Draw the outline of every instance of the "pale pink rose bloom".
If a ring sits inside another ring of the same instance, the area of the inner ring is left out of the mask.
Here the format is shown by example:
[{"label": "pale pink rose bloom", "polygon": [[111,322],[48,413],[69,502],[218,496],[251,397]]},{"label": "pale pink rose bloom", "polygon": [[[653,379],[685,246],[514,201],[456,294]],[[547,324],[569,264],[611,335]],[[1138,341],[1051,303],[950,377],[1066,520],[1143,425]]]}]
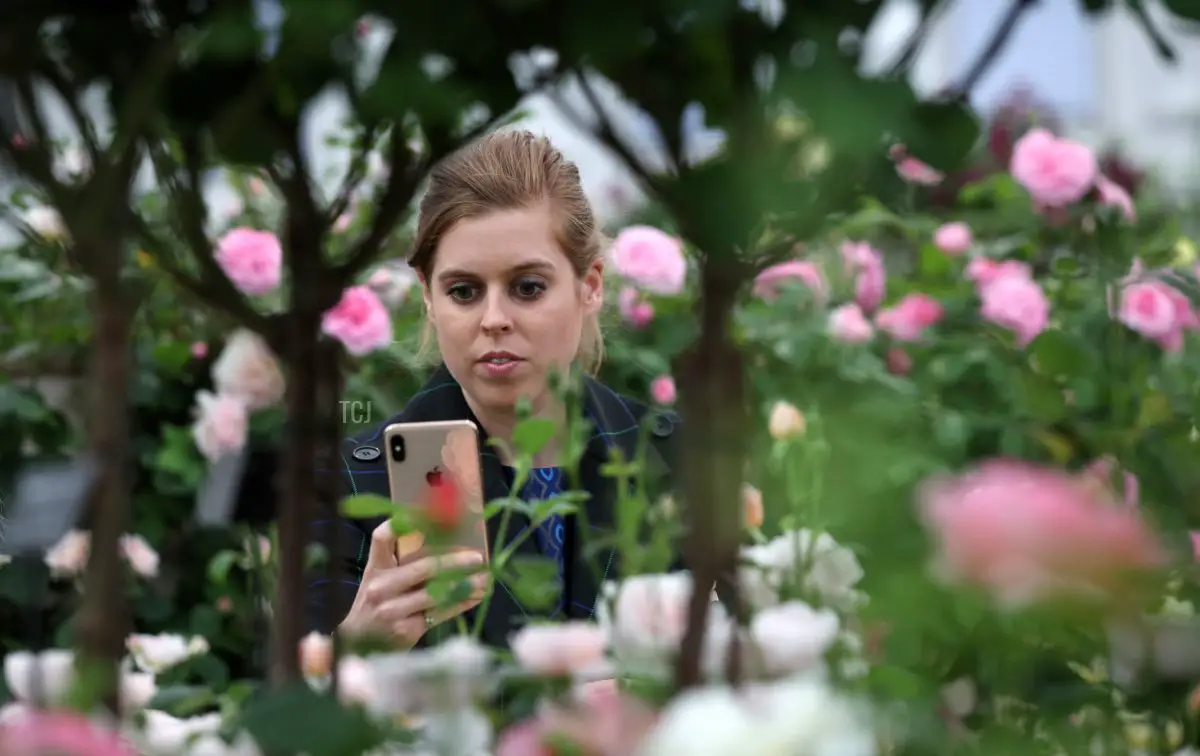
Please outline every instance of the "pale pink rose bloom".
[{"label": "pale pink rose bloom", "polygon": [[965,277],[980,286],[990,283],[1000,278],[1011,276],[1026,278],[1032,278],[1032,270],[1028,264],[1018,261],[996,261],[988,258],[981,257],[971,260],[965,270]]},{"label": "pale pink rose bloom", "polygon": [[240,451],[245,444],[248,430],[248,414],[246,405],[240,398],[217,395],[207,391],[199,391],[196,396],[198,407],[198,417],[192,428],[193,437],[200,452],[209,462],[214,462],[226,455]]},{"label": "pale pink rose bloom", "polygon": [[261,197],[267,193],[267,188],[265,183],[260,177],[252,177],[248,179],[247,185],[250,195],[257,197]]},{"label": "pale pink rose bloom", "polygon": [[349,229],[353,222],[353,214],[350,212],[344,212],[336,218],[332,226],[332,230],[337,233],[343,233]]},{"label": "pale pink rose bloom", "polygon": [[49,754],[63,754],[71,756],[137,756],[138,751],[118,733],[108,729],[81,714],[63,711],[47,711],[31,710],[27,715],[5,724],[0,730],[0,753],[10,756],[45,756]]},{"label": "pale pink rose bloom", "polygon": [[551,756],[562,751],[554,744],[566,742],[573,746],[571,752],[589,756],[628,756],[637,752],[640,744],[657,720],[657,713],[635,697],[621,695],[612,681],[602,681],[591,685],[600,686],[594,695],[583,696],[573,705],[567,706],[551,703],[542,706],[536,716],[508,727],[498,738],[495,756]]},{"label": "pale pink rose bloom", "polygon": [[686,282],[687,264],[681,240],[651,226],[630,226],[620,232],[614,242],[611,252],[614,269],[618,274],[643,290],[662,295],[676,295],[683,291]]},{"label": "pale pink rose bloom", "polygon": [[375,270],[368,280],[367,285],[379,295],[381,300],[388,308],[393,309],[402,306],[407,299],[411,290],[418,282],[415,272],[406,264],[402,266],[389,264],[382,266]]},{"label": "pale pink rose bloom", "polygon": [[243,227],[229,230],[218,242],[215,257],[223,271],[238,289],[248,294],[259,295],[268,293],[279,285],[282,275],[282,248],[279,240],[274,233]]},{"label": "pale pink rose bloom", "polygon": [[1002,606],[1019,607],[1064,596],[1104,597],[1120,586],[1127,572],[1159,568],[1166,562],[1164,550],[1136,511],[1119,505],[1110,494],[1086,477],[1018,460],[992,460],[957,476],[934,478],[923,485],[919,496],[922,519],[938,544],[939,575],[953,582],[970,584],[987,590]]},{"label": "pale pink rose bloom", "polygon": [[935,299],[922,293],[914,293],[905,296],[895,305],[880,312],[875,319],[876,325],[898,341],[916,341],[926,329],[940,321],[944,313],[943,306]]},{"label": "pale pink rose bloom", "polygon": [[141,577],[152,578],[158,575],[160,560],[158,553],[140,536],[135,534],[126,534],[121,537],[120,546],[122,554],[134,572]]},{"label": "pale pink rose bloom", "polygon": [[970,227],[964,222],[952,222],[941,225],[935,232],[933,239],[935,246],[943,252],[949,255],[960,255],[970,249],[974,241]]},{"label": "pale pink rose bloom", "polygon": [[881,254],[866,242],[845,242],[841,247],[841,253],[846,271],[855,278],[855,301],[865,313],[873,313],[883,300],[886,288],[886,270]]},{"label": "pale pink rose bloom", "polygon": [[202,359],[208,355],[208,347],[206,343],[201,341],[195,341],[190,348],[190,352],[193,358],[198,359]]},{"label": "pale pink rose bloom", "polygon": [[[1085,473],[1091,476],[1099,483],[1111,489],[1113,472],[1117,462],[1110,456],[1105,456],[1095,460],[1085,468]],[[1127,508],[1134,509],[1140,505],[1140,487],[1137,477],[1128,471],[1122,471],[1122,502]]]},{"label": "pale pink rose bloom", "polygon": [[40,692],[46,702],[53,704],[61,702],[69,692],[74,682],[74,653],[67,649],[50,649],[37,653],[26,651],[12,651],[4,656],[3,661],[5,684],[10,693],[18,700],[27,703],[32,703],[34,691],[32,685],[35,669],[39,677]]},{"label": "pale pink rose bloom", "polygon": [[122,705],[126,711],[139,710],[147,706],[157,693],[156,679],[154,674],[143,672],[126,672],[122,674],[120,692]]},{"label": "pale pink rose bloom", "polygon": [[675,383],[672,377],[667,375],[657,376],[651,383],[650,391],[653,401],[657,404],[667,406],[671,405],[675,402],[676,396],[676,388]]},{"label": "pale pink rose bloom", "polygon": [[829,315],[829,331],[833,338],[839,341],[847,343],[863,343],[868,341],[874,336],[874,329],[857,303],[848,303],[833,310]]},{"label": "pale pink rose bloom", "polygon": [[601,602],[601,611],[598,615],[601,627],[609,633],[610,643],[618,653],[627,651],[634,655],[653,655],[677,649],[686,628],[688,603],[692,592],[692,581],[689,573],[669,573],[631,576],[619,584],[610,615],[607,602]]},{"label": "pale pink rose bloom", "polygon": [[69,577],[79,575],[88,562],[90,551],[90,533],[73,529],[62,536],[57,543],[48,550],[44,558],[45,563],[49,568],[53,577]]},{"label": "pale pink rose bloom", "polygon": [[331,637],[312,631],[299,642],[299,654],[301,670],[306,677],[323,678],[331,672],[333,661],[333,643]]},{"label": "pale pink rose bloom", "polygon": [[905,145],[898,144],[889,149],[889,153],[896,166],[897,173],[906,183],[928,186],[939,185],[944,179],[944,174],[920,160],[908,155]]},{"label": "pale pink rose bloom", "polygon": [[1177,352],[1183,347],[1183,335],[1186,330],[1194,330],[1200,327],[1200,320],[1186,295],[1161,280],[1149,279],[1128,284],[1121,290],[1118,319],[1128,327],[1156,343],[1168,352]]},{"label": "pale pink rose bloom", "polygon": [[229,337],[218,359],[212,365],[211,372],[215,389],[219,395],[240,398],[250,412],[279,404],[285,392],[285,381],[277,359],[264,340],[257,334],[247,329],[239,329]]},{"label": "pale pink rose bloom", "polygon": [[565,676],[597,670],[604,662],[607,634],[598,626],[590,622],[573,621],[554,625],[526,625],[512,637],[510,646],[516,660],[524,668],[541,676]]},{"label": "pale pink rose bloom", "polygon": [[393,326],[390,313],[373,290],[366,286],[353,286],[346,289],[337,305],[324,314],[321,331],[343,343],[349,353],[359,356],[387,347],[393,340]]},{"label": "pale pink rose bloom", "polygon": [[640,292],[632,286],[628,286],[621,289],[618,296],[618,306],[620,314],[624,321],[637,329],[643,328],[653,320],[655,312],[652,304],[643,300]]},{"label": "pale pink rose bloom", "polygon": [[806,420],[802,412],[796,407],[788,402],[780,400],[773,404],[769,415],[768,430],[771,437],[776,440],[784,440],[803,435],[806,431]]},{"label": "pale pink rose bloom", "polygon": [[1098,164],[1092,151],[1084,145],[1067,139],[1060,139],[1044,128],[1034,128],[1022,136],[1014,146],[1010,166],[1011,174],[1029,192],[1035,203],[1051,208],[1059,208],[1078,202],[1093,188],[1098,174]]},{"label": "pale pink rose bloom", "polygon": [[782,285],[789,281],[798,280],[806,286],[819,304],[824,304],[828,297],[828,285],[819,267],[814,263],[798,260],[794,260],[770,266],[759,273],[754,280],[752,291],[756,296],[769,301],[778,297]]},{"label": "pale pink rose bloom", "polygon": [[980,288],[981,308],[980,313],[983,318],[1012,332],[1019,346],[1026,346],[1048,326],[1050,305],[1040,286],[1032,279],[1013,275],[998,278]]},{"label": "pale pink rose bloom", "polygon": [[356,656],[343,656],[338,663],[338,698],[345,705],[368,705],[378,699],[378,694],[369,663],[363,658]]},{"label": "pale pink rose bloom", "polygon": [[766,608],[754,615],[750,627],[750,635],[755,645],[765,673],[771,676],[781,676],[815,669],[821,665],[826,653],[836,641],[840,625],[838,615],[829,609],[817,610],[802,601],[793,601]]},{"label": "pale pink rose bloom", "polygon": [[1100,173],[1096,182],[1100,203],[1105,206],[1117,207],[1128,221],[1136,221],[1136,211],[1132,197],[1125,188]]}]

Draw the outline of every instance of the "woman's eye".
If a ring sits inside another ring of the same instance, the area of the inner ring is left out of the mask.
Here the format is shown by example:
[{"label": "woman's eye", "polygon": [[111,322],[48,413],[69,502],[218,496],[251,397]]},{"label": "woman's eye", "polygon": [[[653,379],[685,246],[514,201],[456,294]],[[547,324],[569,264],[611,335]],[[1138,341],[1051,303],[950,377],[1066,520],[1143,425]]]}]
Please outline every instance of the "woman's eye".
[{"label": "woman's eye", "polygon": [[533,299],[539,296],[545,291],[546,287],[545,283],[538,279],[522,279],[515,284],[514,290],[518,297],[525,299]]},{"label": "woman's eye", "polygon": [[447,290],[447,294],[453,299],[460,302],[468,302],[473,300],[476,295],[475,287],[469,284],[463,283],[452,285]]}]

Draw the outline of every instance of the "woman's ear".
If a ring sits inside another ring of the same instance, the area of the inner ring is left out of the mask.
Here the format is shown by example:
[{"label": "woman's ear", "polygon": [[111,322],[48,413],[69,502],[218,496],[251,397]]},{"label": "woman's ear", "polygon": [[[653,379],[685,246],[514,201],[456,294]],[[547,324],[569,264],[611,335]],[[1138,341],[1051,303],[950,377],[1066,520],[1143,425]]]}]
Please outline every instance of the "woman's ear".
[{"label": "woman's ear", "polygon": [[418,271],[417,278],[420,284],[426,315],[430,322],[434,322],[431,294],[430,290],[427,284],[427,280],[424,274]]},{"label": "woman's ear", "polygon": [[589,266],[582,279],[585,308],[589,314],[599,313],[603,306],[604,300],[604,265],[603,260],[596,260]]}]

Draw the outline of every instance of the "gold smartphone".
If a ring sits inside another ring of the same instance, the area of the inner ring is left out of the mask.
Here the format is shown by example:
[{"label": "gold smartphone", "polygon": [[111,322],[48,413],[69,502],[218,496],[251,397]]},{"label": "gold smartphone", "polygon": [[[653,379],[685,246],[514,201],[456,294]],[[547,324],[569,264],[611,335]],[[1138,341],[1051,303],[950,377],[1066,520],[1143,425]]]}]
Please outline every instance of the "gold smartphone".
[{"label": "gold smartphone", "polygon": [[[489,556],[477,425],[468,420],[398,423],[387,426],[384,432],[390,495],[393,502],[403,506],[420,506],[429,499],[430,489],[448,475],[455,485],[464,513],[451,541],[453,550],[477,550],[488,560]],[[404,560],[426,547],[426,536],[418,531],[401,537],[397,544],[397,559]]]}]

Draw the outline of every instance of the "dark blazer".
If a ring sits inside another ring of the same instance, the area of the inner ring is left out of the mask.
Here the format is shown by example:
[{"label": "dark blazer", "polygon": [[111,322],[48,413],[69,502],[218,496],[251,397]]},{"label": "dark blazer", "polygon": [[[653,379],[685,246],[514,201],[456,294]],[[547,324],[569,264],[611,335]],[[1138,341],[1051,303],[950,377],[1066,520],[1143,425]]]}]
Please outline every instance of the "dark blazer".
[{"label": "dark blazer", "polygon": [[[564,577],[564,610],[556,615],[581,620],[594,617],[600,581],[620,576],[619,557],[610,546],[598,551],[590,564],[584,546],[595,532],[614,528],[615,481],[601,475],[600,467],[610,459],[611,450],[619,450],[627,460],[637,459],[642,438],[646,438],[646,477],[659,487],[670,482],[678,444],[673,443],[680,421],[676,413],[649,408],[643,403],[618,394],[594,379],[584,378],[584,408],[595,429],[580,463],[580,484],[592,496],[586,504],[586,526],[575,516],[568,518],[565,542],[568,559]],[[343,442],[344,471],[330,471],[344,478],[346,494],[371,493],[387,496],[389,492],[383,445],[383,430],[392,423],[470,419],[479,426],[484,492],[487,502],[510,495],[509,475],[487,442],[487,435],[468,406],[459,385],[443,364],[412,398],[401,413]],[[331,617],[343,618],[351,606],[366,564],[371,533],[384,518],[356,520],[336,517],[316,523],[324,533],[331,525],[340,540],[341,556],[337,580],[317,576],[309,590],[310,625],[325,634],[331,631]],[[502,582],[495,586],[483,627],[483,640],[490,645],[505,648],[510,634],[538,614],[526,610]],[[515,512],[510,515],[507,543],[531,525],[530,519]],[[495,549],[505,545],[497,543],[500,515],[488,520],[489,539]],[[526,537],[516,553],[539,554],[535,539]],[[474,610],[467,615],[468,622],[474,621]]]}]

